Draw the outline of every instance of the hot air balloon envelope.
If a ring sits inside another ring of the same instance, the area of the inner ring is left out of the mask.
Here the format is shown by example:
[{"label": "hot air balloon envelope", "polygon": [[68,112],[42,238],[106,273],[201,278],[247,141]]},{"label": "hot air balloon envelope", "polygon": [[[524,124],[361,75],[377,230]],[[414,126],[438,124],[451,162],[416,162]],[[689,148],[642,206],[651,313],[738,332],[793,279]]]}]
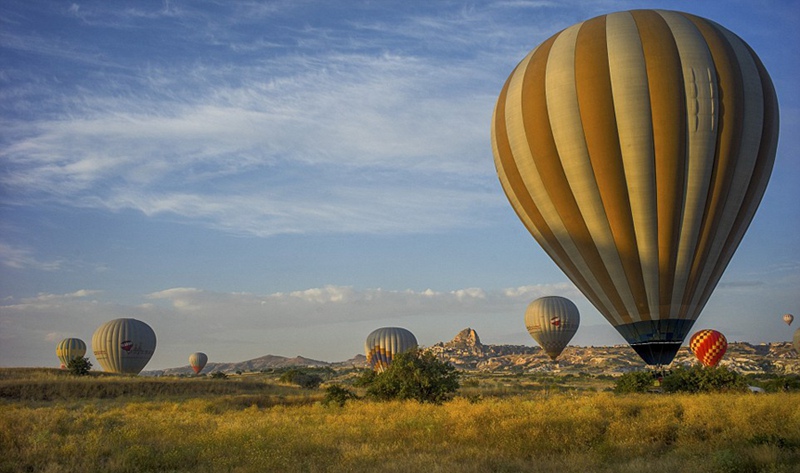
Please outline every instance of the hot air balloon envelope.
[{"label": "hot air balloon envelope", "polygon": [[552,360],[556,359],[576,333],[580,322],[579,309],[568,299],[557,296],[549,296],[535,300],[529,304],[525,314],[525,324],[530,334],[545,351]]},{"label": "hot air balloon envelope", "polygon": [[208,358],[206,354],[201,352],[197,352],[190,355],[189,360],[190,365],[193,370],[196,374],[199,374],[205,366],[207,364]]},{"label": "hot air balloon envelope", "polygon": [[414,335],[406,329],[397,327],[383,327],[375,330],[368,335],[365,344],[365,351],[368,363],[375,371],[382,372],[390,365],[395,355],[416,348],[418,344]]},{"label": "hot air balloon envelope", "polygon": [[607,14],[567,28],[541,44],[517,65],[499,95],[492,122],[492,145],[499,180],[515,212],[544,250],[648,364],[669,364],[715,288],[752,219],[765,190],[774,161],[778,134],[778,105],[772,82],[759,58],[743,40],[713,21],[674,11],[638,10]]},{"label": "hot air balloon envelope", "polygon": [[723,334],[715,330],[706,329],[696,332],[690,339],[689,348],[704,366],[713,367],[717,365],[726,351],[727,347],[727,340]]},{"label": "hot air balloon envelope", "polygon": [[787,325],[791,325],[794,319],[794,317],[792,314],[786,313],[788,314],[783,315],[783,320]]},{"label": "hot air balloon envelope", "polygon": [[81,339],[73,338],[67,338],[58,343],[56,350],[56,355],[60,361],[63,368],[69,365],[69,361],[76,358],[84,357],[87,348],[85,343]]},{"label": "hot air balloon envelope", "polygon": [[98,327],[92,338],[92,347],[95,357],[105,371],[114,373],[137,374],[146,366],[155,351],[156,345],[156,335],[150,326],[143,322],[132,318],[120,318],[108,322]]}]

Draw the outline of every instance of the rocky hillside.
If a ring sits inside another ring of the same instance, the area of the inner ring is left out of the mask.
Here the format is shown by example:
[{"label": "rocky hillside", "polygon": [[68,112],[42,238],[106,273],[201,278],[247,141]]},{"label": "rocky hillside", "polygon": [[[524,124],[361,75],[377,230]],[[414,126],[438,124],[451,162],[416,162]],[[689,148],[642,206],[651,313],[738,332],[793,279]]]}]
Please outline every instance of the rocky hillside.
[{"label": "rocky hillside", "polygon": [[[441,358],[464,370],[495,372],[547,372],[567,374],[577,373],[618,375],[630,371],[644,369],[646,365],[630,346],[624,345],[597,347],[586,347],[568,346],[556,361],[552,361],[538,346],[483,345],[477,333],[471,327],[460,331],[450,342],[441,342],[429,348]],[[755,373],[800,374],[800,358],[788,342],[754,345],[741,342],[728,344],[727,351],[720,364],[743,374]],[[688,366],[696,363],[696,357],[684,346],[676,356],[671,366]]]},{"label": "rocky hillside", "polygon": [[[467,328],[457,334],[451,341],[438,343],[426,349],[460,369],[469,371],[525,373],[543,372],[566,374],[620,375],[626,372],[644,369],[646,366],[633,349],[626,345],[595,347],[568,346],[556,361],[552,361],[533,341],[529,345],[483,345],[475,330]],[[742,342],[730,343],[721,364],[743,374],[755,373],[800,374],[800,356],[792,348],[789,342],[754,345]],[[208,363],[203,373],[219,371],[227,373],[242,372],[253,372],[292,367],[329,367],[333,369],[358,368],[366,367],[366,358],[360,354],[347,361],[332,363],[305,358],[300,356],[292,358],[273,355],[266,356],[238,363]],[[685,347],[680,349],[671,366],[687,366],[697,363],[694,355]],[[189,366],[146,372],[143,375],[187,375],[193,373]]]},{"label": "rocky hillside", "polygon": [[[344,362],[332,363],[307,358],[300,356],[291,358],[275,355],[268,355],[247,361],[230,363],[217,363],[209,362],[201,373],[221,372],[225,373],[246,372],[257,372],[277,369],[299,367],[330,367],[334,369],[352,367],[367,367],[366,356],[358,354],[353,358]],[[142,372],[142,375],[148,376],[175,375],[189,375],[194,373],[189,365],[181,367]]]}]

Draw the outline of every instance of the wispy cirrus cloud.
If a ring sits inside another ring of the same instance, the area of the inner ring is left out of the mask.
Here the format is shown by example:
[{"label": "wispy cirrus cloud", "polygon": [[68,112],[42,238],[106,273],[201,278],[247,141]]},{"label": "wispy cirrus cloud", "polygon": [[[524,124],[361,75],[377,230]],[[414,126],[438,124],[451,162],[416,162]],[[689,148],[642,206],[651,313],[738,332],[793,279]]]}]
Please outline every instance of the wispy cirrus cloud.
[{"label": "wispy cirrus cloud", "polygon": [[[322,26],[291,24],[261,35],[238,35],[237,30],[253,25],[254,19],[286,14],[296,7],[288,3],[264,8],[246,3],[221,16],[178,5],[152,10],[109,10],[100,4],[74,5],[61,13],[84,21],[87,28],[148,28],[141,18],[154,16],[168,22],[180,17],[176,32],[163,30],[180,50],[192,45],[227,44],[230,51],[244,44],[241,54],[181,58],[175,62],[131,56],[114,59],[130,71],[93,69],[90,75],[67,83],[47,82],[28,92],[16,85],[18,110],[35,103],[24,96],[50,97],[47,115],[8,113],[0,155],[8,164],[0,174],[0,183],[13,203],[24,205],[48,203],[115,210],[130,208],[152,215],[165,215],[235,233],[266,234],[324,231],[378,233],[403,228],[404,232],[439,231],[487,221],[501,201],[497,189],[486,130],[496,91],[485,85],[503,81],[489,64],[508,61],[503,55],[487,54],[485,40],[510,31],[492,27],[489,9],[453,9],[451,13],[403,13],[392,23],[383,20],[367,21],[358,15]],[[25,37],[9,33],[11,47],[30,54],[55,54],[86,68],[86,58],[114,57],[113,49],[86,52],[67,43],[49,45],[46,38],[23,48]],[[283,48],[259,57],[244,49],[255,40],[269,49],[279,44]],[[186,23],[207,23],[206,36],[197,35]],[[470,52],[449,57],[445,50],[463,48]]]},{"label": "wispy cirrus cloud", "polygon": [[[119,208],[128,204],[147,213],[170,212],[186,219],[215,220],[219,214],[231,217],[212,226],[247,233],[251,228],[235,228],[230,224],[272,212],[252,212],[253,207],[281,208],[287,225],[270,218],[255,227],[270,227],[270,233],[309,231],[315,228],[379,231],[397,226],[393,215],[402,214],[408,231],[420,231],[426,222],[455,223],[476,220],[464,205],[430,215],[431,206],[417,206],[407,213],[402,209],[415,200],[395,197],[421,195],[429,202],[459,194],[474,206],[488,203],[481,182],[493,173],[483,131],[477,122],[463,119],[489,109],[490,99],[481,96],[451,101],[432,92],[420,94],[414,91],[442,87],[431,78],[415,78],[416,73],[430,67],[415,59],[389,56],[374,57],[336,57],[337,70],[322,72],[308,69],[292,78],[257,79],[258,71],[242,71],[239,86],[200,84],[201,98],[188,98],[180,91],[173,98],[92,97],[85,105],[56,120],[11,123],[12,142],[0,152],[10,165],[0,176],[0,181],[19,202],[50,201],[71,205]],[[322,221],[306,225],[313,214],[342,222],[334,227]],[[356,201],[348,195],[378,193],[385,195]],[[442,220],[443,213],[460,216]],[[156,82],[175,80],[161,76]],[[232,185],[233,177],[245,180]]]},{"label": "wispy cirrus cloud", "polygon": [[56,271],[62,269],[65,263],[64,259],[58,259],[47,261],[38,258],[34,249],[27,247],[17,246],[2,242],[0,242],[0,264],[6,267],[16,269],[32,269],[46,271]]}]

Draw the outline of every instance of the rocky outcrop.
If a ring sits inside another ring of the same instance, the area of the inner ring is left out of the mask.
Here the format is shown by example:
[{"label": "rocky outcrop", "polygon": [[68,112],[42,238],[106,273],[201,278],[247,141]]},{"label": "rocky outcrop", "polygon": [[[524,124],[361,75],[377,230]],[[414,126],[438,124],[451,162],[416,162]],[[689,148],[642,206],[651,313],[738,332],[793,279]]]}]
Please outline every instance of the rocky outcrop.
[{"label": "rocky outcrop", "polygon": [[[542,372],[567,374],[616,375],[643,369],[647,366],[629,345],[621,345],[598,347],[584,347],[568,346],[554,362],[538,346],[516,345],[483,345],[475,329],[467,328],[459,332],[450,342],[440,342],[426,349],[461,370],[508,373]],[[800,374],[800,357],[789,342],[783,342],[755,345],[743,342],[729,343],[727,351],[720,364],[742,374]],[[292,367],[329,367],[334,369],[363,368],[367,366],[365,355],[359,355],[347,361],[331,363],[299,357],[289,358],[271,355],[237,363],[209,363],[202,373],[221,371],[226,373],[259,371]],[[689,366],[696,363],[695,356],[684,346],[676,356],[670,367]],[[145,372],[144,375],[176,375],[193,373],[189,366],[158,371]]]},{"label": "rocky outcrop", "polygon": [[[492,372],[545,372],[567,374],[621,375],[627,372],[644,369],[646,365],[629,345],[620,345],[601,347],[584,347],[568,346],[556,361],[552,361],[538,346],[486,345],[480,344],[479,337],[472,328],[461,330],[452,341],[439,343],[427,349],[442,359],[449,362],[459,369]],[[728,349],[720,364],[740,373],[800,374],[800,358],[788,342],[754,345],[742,342],[729,343]],[[670,367],[690,366],[698,362],[687,347],[682,347]]]}]

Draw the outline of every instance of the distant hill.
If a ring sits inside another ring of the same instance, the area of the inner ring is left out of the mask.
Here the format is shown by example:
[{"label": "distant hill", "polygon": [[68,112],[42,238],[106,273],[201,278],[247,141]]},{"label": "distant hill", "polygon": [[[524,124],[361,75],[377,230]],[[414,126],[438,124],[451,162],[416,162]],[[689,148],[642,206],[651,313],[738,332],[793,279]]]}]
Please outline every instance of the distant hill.
[{"label": "distant hill", "polygon": [[[241,362],[219,363],[208,362],[201,373],[210,373],[218,371],[226,373],[245,372],[256,372],[274,369],[297,367],[329,367],[333,368],[348,367],[367,367],[366,357],[360,354],[347,361],[333,363],[311,359],[300,356],[291,358],[275,355],[268,355]],[[160,370],[146,371],[141,374],[145,376],[176,375],[189,375],[194,373],[190,366],[185,366]]]},{"label": "distant hill", "polygon": [[[646,365],[630,346],[624,345],[593,347],[568,346],[557,360],[553,361],[537,346],[517,345],[483,345],[475,329],[465,328],[448,342],[440,342],[426,349],[462,370],[492,372],[547,372],[561,374],[602,374],[615,376],[628,372],[644,369]],[[800,374],[800,357],[792,348],[790,342],[782,342],[754,345],[743,342],[729,343],[727,351],[720,364],[743,374],[753,373]],[[226,373],[259,371],[292,367],[327,367],[338,369],[367,366],[365,355],[360,354],[347,361],[332,363],[305,358],[301,356],[290,358],[275,355],[271,355],[236,363],[208,363],[202,373],[220,371]],[[680,349],[671,366],[687,366],[697,363],[694,355],[685,347]],[[145,376],[194,374],[189,365],[181,367],[143,372]]]}]

